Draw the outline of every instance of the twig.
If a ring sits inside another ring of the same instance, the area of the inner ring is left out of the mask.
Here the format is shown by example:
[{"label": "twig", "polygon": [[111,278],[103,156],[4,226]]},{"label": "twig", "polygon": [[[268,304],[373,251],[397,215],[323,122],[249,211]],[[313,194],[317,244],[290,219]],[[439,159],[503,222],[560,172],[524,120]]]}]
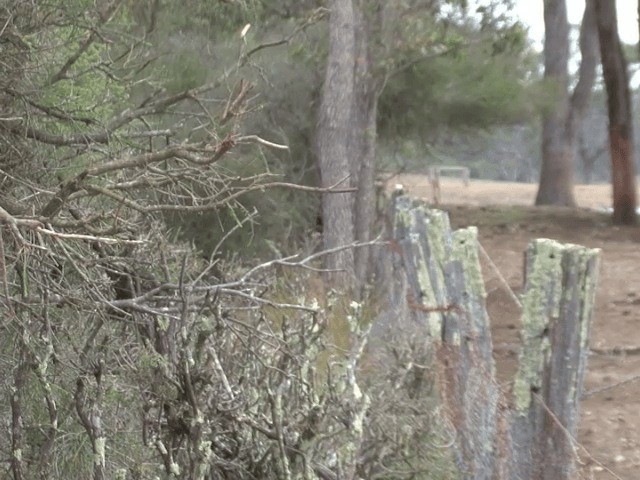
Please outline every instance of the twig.
[{"label": "twig", "polygon": [[245,136],[239,137],[235,140],[238,142],[247,142],[258,143],[262,145],[277,149],[284,150],[289,150],[289,147],[287,145],[277,144],[266,140],[262,138],[257,135],[249,135]]},{"label": "twig", "polygon": [[340,182],[328,187],[314,187],[308,186],[285,182],[271,182],[263,184],[257,184],[246,188],[248,189],[257,190],[264,188],[268,188],[281,187],[310,192],[331,193],[345,193],[356,192],[358,189],[354,187],[337,188],[337,186],[345,180],[341,180]]},{"label": "twig", "polygon": [[257,303],[270,306],[279,309],[289,309],[306,311],[312,313],[317,313],[320,307],[310,307],[302,305],[276,302],[244,292],[240,290],[225,288],[220,288],[218,291],[222,294],[232,295],[241,297]]},{"label": "twig", "polygon": [[[277,302],[257,296],[241,289],[250,284],[250,279],[258,273],[276,265],[304,268],[308,263],[317,258],[348,249],[384,244],[378,239],[367,242],[354,243],[318,252],[308,256],[298,261],[291,261],[299,255],[295,255],[269,261],[256,266],[247,271],[240,279],[221,284],[196,286],[192,282],[188,289],[193,293],[201,295],[193,297],[192,302],[197,303],[205,300],[210,293],[237,296],[257,303],[271,306],[280,309],[292,309],[306,311],[314,313],[318,311],[318,307],[311,307],[303,305]],[[179,291],[181,285],[173,283],[166,283],[156,287],[137,297],[118,300],[104,300],[100,301],[113,308],[128,309],[159,315],[168,316],[177,311],[180,307],[162,307],[158,309],[154,309],[148,306],[147,302],[159,299],[158,295],[164,292]],[[167,300],[174,297],[166,296]]]},{"label": "twig", "polygon": [[208,346],[208,350],[212,358],[215,370],[218,374],[226,391],[230,401],[234,400],[235,396],[232,388],[221,362],[220,361],[216,349],[214,345]]},{"label": "twig", "polygon": [[4,244],[4,240],[2,235],[2,231],[0,231],[0,273],[2,284],[2,293],[5,298],[5,301],[9,302],[9,294],[7,273],[6,266],[6,258]]},{"label": "twig", "polygon": [[[11,232],[22,247],[32,247],[38,249],[44,249],[44,247],[30,243],[24,238],[18,228],[18,224],[26,224],[29,226],[34,226],[33,220],[19,220],[7,212],[4,208],[0,207],[0,223],[6,224],[9,228]],[[36,224],[40,224],[36,220]]]},{"label": "twig", "polygon": [[229,98],[222,115],[220,120],[220,124],[223,125],[229,121],[232,118],[238,115],[239,106],[243,103],[248,93],[253,89],[253,85],[243,80],[240,81],[239,92],[235,98],[231,97]]},{"label": "twig", "polygon": [[163,130],[153,130],[137,132],[130,133],[126,134],[126,137],[131,138],[142,138],[162,136],[166,137],[169,136],[173,136],[174,132],[170,129]]},{"label": "twig", "polygon": [[240,281],[241,283],[245,282],[257,272],[271,267],[274,265],[278,265],[292,267],[302,267],[314,260],[322,257],[328,255],[349,249],[385,244],[378,238],[373,240],[368,242],[356,242],[346,245],[340,246],[314,253],[298,261],[292,261],[300,255],[298,254],[293,255],[279,259],[275,259],[256,266],[251,269],[243,275]]},{"label": "twig", "polygon": [[479,250],[483,256],[487,261],[494,272],[502,284],[504,285],[505,289],[516,305],[522,310],[522,304],[520,300],[517,296],[513,291],[508,283],[500,271],[486,251],[480,242],[478,240],[478,246]]},{"label": "twig", "polygon": [[0,37],[2,36],[13,19],[13,14],[9,14],[1,30],[0,31]]},{"label": "twig", "polygon": [[325,8],[321,7],[312,12],[312,14],[299,25],[288,35],[278,40],[261,44],[251,49],[242,55],[241,56],[239,63],[242,64],[246,63],[250,57],[262,50],[265,49],[288,44],[297,34],[305,30],[306,28],[320,20],[329,10]]},{"label": "twig", "polygon": [[41,227],[36,227],[35,230],[40,233],[51,236],[55,238],[71,239],[92,241],[109,244],[143,244],[148,243],[144,240],[133,240],[112,238],[81,234],[77,234],[61,233]]}]

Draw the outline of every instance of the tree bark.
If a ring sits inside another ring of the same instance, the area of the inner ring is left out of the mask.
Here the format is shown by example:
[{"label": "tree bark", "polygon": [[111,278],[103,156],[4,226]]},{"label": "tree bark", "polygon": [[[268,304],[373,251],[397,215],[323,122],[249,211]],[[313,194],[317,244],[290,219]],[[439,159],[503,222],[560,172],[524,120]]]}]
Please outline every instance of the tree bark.
[{"label": "tree bark", "polygon": [[574,180],[574,155],[577,131],[586,111],[595,79],[598,54],[597,31],[594,0],[587,0],[580,33],[581,62],[578,82],[571,96],[568,93],[569,26],[567,20],[566,4],[564,0],[545,0],[544,5],[545,31],[545,77],[557,89],[558,95],[556,106],[543,117],[542,164],[539,187],[535,204],[541,205],[576,206],[573,192]]},{"label": "tree bark", "polygon": [[637,201],[633,140],[632,115],[632,107],[629,87],[627,67],[618,33],[616,7],[615,2],[608,0],[596,0],[597,23],[603,72],[607,94],[609,125],[609,143],[611,159],[613,198],[613,223],[629,225],[637,223],[636,207]]},{"label": "tree bark", "polygon": [[[356,0],[354,4],[356,13],[356,47],[354,125],[356,134],[354,138],[354,158],[357,159],[352,172],[358,188],[355,203],[355,237],[358,242],[370,241],[375,219],[375,167],[377,132],[377,108],[380,89],[372,71],[373,57],[370,45],[371,31],[376,29],[381,20],[380,6],[366,10],[364,0]],[[357,283],[360,290],[368,280],[371,247],[360,247],[355,252],[355,267]]]},{"label": "tree bark", "polygon": [[539,187],[535,203],[539,205],[551,205],[574,206],[575,202],[573,191],[573,159],[570,147],[571,139],[567,137],[566,122],[569,111],[568,80],[568,67],[569,47],[568,40],[569,28],[567,18],[566,4],[564,0],[544,0],[545,39],[544,54],[545,70],[544,74],[545,80],[555,88],[557,93],[555,108],[551,108],[543,117],[542,148],[542,163]]},{"label": "tree bark", "polygon": [[[330,0],[329,5],[331,11],[329,22],[329,52],[324,82],[321,97],[316,144],[322,187],[331,187],[342,181],[341,187],[352,185],[351,173],[356,159],[349,156],[353,139],[353,102],[355,87],[355,55],[356,55],[354,6],[352,0]],[[354,195],[350,193],[328,193],[323,194],[322,203],[323,231],[323,245],[326,250],[351,244],[355,239],[354,218]],[[327,284],[337,288],[346,288],[352,281],[355,273],[354,254],[352,249],[345,249],[325,257],[325,268],[329,271],[326,276]]]},{"label": "tree bark", "polygon": [[595,6],[595,0],[587,0],[585,4],[585,9],[581,25],[579,41],[579,45],[581,57],[581,61],[578,74],[578,81],[571,96],[569,116],[567,127],[575,145],[578,130],[583,120],[590,102],[592,92],[596,77],[596,71],[599,59],[599,48],[598,35]]}]

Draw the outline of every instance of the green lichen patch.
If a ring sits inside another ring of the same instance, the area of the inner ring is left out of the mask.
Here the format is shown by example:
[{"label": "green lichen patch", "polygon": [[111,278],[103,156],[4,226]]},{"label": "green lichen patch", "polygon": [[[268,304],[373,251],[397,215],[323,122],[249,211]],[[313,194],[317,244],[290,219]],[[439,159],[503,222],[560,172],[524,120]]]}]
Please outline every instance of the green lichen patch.
[{"label": "green lichen patch", "polygon": [[519,358],[518,370],[515,378],[513,390],[516,410],[520,413],[526,412],[531,404],[531,389],[541,388],[542,382],[542,372],[545,361],[548,355],[550,346],[547,334],[551,318],[557,318],[560,314],[559,308],[562,295],[562,260],[564,252],[567,247],[553,240],[545,239],[538,239],[531,243],[527,254],[528,258],[527,283],[525,293],[522,302],[522,334],[523,346]]},{"label": "green lichen patch", "polygon": [[431,253],[438,264],[441,265],[445,262],[447,254],[448,237],[451,230],[449,218],[448,214],[445,211],[430,209],[426,212],[427,222],[427,235],[431,249]]},{"label": "green lichen patch", "polygon": [[472,294],[481,298],[486,298],[486,294],[478,253],[478,244],[477,240],[478,234],[478,229],[473,226],[453,232],[451,258],[462,263],[465,274],[466,285],[468,289]]},{"label": "green lichen patch", "polygon": [[[412,248],[416,261],[418,285],[421,293],[420,303],[427,308],[431,308],[437,306],[437,300],[433,284],[432,283],[427,262],[428,261],[420,244],[417,240],[414,244],[412,241]],[[442,318],[440,314],[436,312],[427,312],[427,322],[430,336],[437,341],[441,338],[442,330]]]},{"label": "green lichen patch", "polygon": [[[522,329],[523,348],[519,358],[519,368],[515,379],[513,392],[517,411],[523,414],[529,408],[531,401],[531,389],[541,387],[543,368],[550,352],[549,329],[554,327],[554,322],[560,319],[562,304],[577,295],[580,297],[579,305],[580,311],[580,344],[575,348],[587,348],[597,277],[597,271],[600,251],[573,244],[564,244],[548,239],[538,239],[531,243],[528,252],[528,263],[526,291],[523,298]],[[563,270],[570,270],[577,273],[577,282],[573,285],[563,285]],[[568,388],[575,388],[576,380],[575,376]],[[568,394],[574,395],[575,391]],[[576,370],[575,375],[580,373]]]}]

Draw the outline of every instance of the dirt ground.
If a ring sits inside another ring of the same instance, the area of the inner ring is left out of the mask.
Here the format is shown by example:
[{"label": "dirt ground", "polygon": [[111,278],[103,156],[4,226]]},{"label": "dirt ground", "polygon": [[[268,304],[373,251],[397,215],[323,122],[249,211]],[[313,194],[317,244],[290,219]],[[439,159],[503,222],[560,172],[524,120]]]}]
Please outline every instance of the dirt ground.
[{"label": "dirt ground", "polygon": [[[479,181],[471,181],[467,187],[460,180],[443,180],[441,187],[441,207],[449,212],[453,226],[477,225],[480,233],[480,242],[514,292],[522,290],[523,254],[530,239],[545,237],[602,249],[602,264],[591,341],[591,350],[582,404],[577,453],[581,464],[581,479],[615,479],[634,480],[640,477],[640,228],[612,227],[607,215],[599,211],[610,204],[610,185],[579,185],[575,193],[581,209],[532,208],[536,185]],[[520,311],[495,272],[486,261],[483,267],[487,283],[488,301],[487,306],[492,322],[495,352],[500,380],[507,386],[516,361]],[[403,175],[390,181],[391,185],[398,182],[413,195],[432,200],[432,194],[427,178],[419,175]]]}]

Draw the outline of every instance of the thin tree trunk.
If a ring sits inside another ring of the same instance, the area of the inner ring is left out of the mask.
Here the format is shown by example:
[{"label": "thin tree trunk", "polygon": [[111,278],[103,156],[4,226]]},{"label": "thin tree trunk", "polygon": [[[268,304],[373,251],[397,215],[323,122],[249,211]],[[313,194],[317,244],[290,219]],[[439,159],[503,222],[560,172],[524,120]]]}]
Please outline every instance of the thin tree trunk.
[{"label": "thin tree trunk", "polygon": [[[322,186],[327,187],[335,185],[344,180],[340,187],[353,185],[349,179],[352,169],[351,163],[357,160],[350,157],[353,127],[352,123],[355,82],[355,24],[353,0],[330,0],[329,41],[329,51],[320,107],[316,143]],[[323,232],[324,249],[330,249],[351,244],[355,239],[353,215],[354,209],[354,195],[350,193],[329,193],[324,194],[322,200]],[[343,288],[351,284],[355,271],[353,249],[345,249],[325,257],[325,266],[329,271],[325,279],[332,287]]]},{"label": "thin tree trunk", "polygon": [[568,95],[568,43],[569,29],[567,19],[565,0],[545,0],[545,78],[552,82],[557,89],[559,95],[556,108],[546,114],[543,120],[543,158],[539,188],[536,199],[536,205],[549,205],[576,206],[573,192],[574,180],[574,155],[577,132],[591,97],[591,93],[595,80],[598,54],[597,31],[594,0],[587,0],[580,33],[581,62],[578,82],[571,96]]},{"label": "thin tree trunk", "polygon": [[[363,145],[360,154],[358,182],[358,190],[356,198],[356,239],[360,242],[366,242],[371,240],[376,211],[375,184],[375,165],[377,133],[377,93],[369,94],[364,105],[363,120],[364,127],[361,131]],[[363,286],[368,279],[371,247],[359,247],[355,253],[356,275],[359,285]]]},{"label": "thin tree trunk", "polygon": [[20,345],[20,359],[14,374],[13,392],[11,396],[10,402],[12,418],[11,427],[11,445],[12,449],[10,462],[13,476],[13,480],[21,480],[25,478],[24,465],[22,456],[24,444],[23,417],[23,399],[26,381],[28,366],[25,349],[24,345]]},{"label": "thin tree trunk", "polygon": [[[358,242],[370,241],[375,217],[375,165],[377,134],[377,110],[379,91],[371,69],[373,61],[370,43],[371,32],[378,27],[380,20],[380,8],[366,10],[367,6],[363,0],[356,0],[354,4],[356,15],[356,33],[355,94],[354,123],[355,130],[353,158],[357,159],[352,170],[358,188],[355,204],[355,237]],[[356,277],[359,290],[366,284],[368,278],[371,247],[360,247],[355,252],[355,261]]]},{"label": "thin tree trunk", "polygon": [[633,224],[637,223],[636,208],[637,200],[633,140],[632,115],[632,107],[629,87],[627,67],[618,33],[616,7],[615,2],[608,0],[596,0],[597,23],[603,72],[607,94],[609,122],[609,140],[611,160],[613,197],[613,222],[617,224]]},{"label": "thin tree trunk", "polygon": [[[638,18],[637,16],[639,31],[640,34],[640,2],[638,2],[637,10]],[[640,41],[639,39],[638,46],[638,51],[640,55]]]}]

